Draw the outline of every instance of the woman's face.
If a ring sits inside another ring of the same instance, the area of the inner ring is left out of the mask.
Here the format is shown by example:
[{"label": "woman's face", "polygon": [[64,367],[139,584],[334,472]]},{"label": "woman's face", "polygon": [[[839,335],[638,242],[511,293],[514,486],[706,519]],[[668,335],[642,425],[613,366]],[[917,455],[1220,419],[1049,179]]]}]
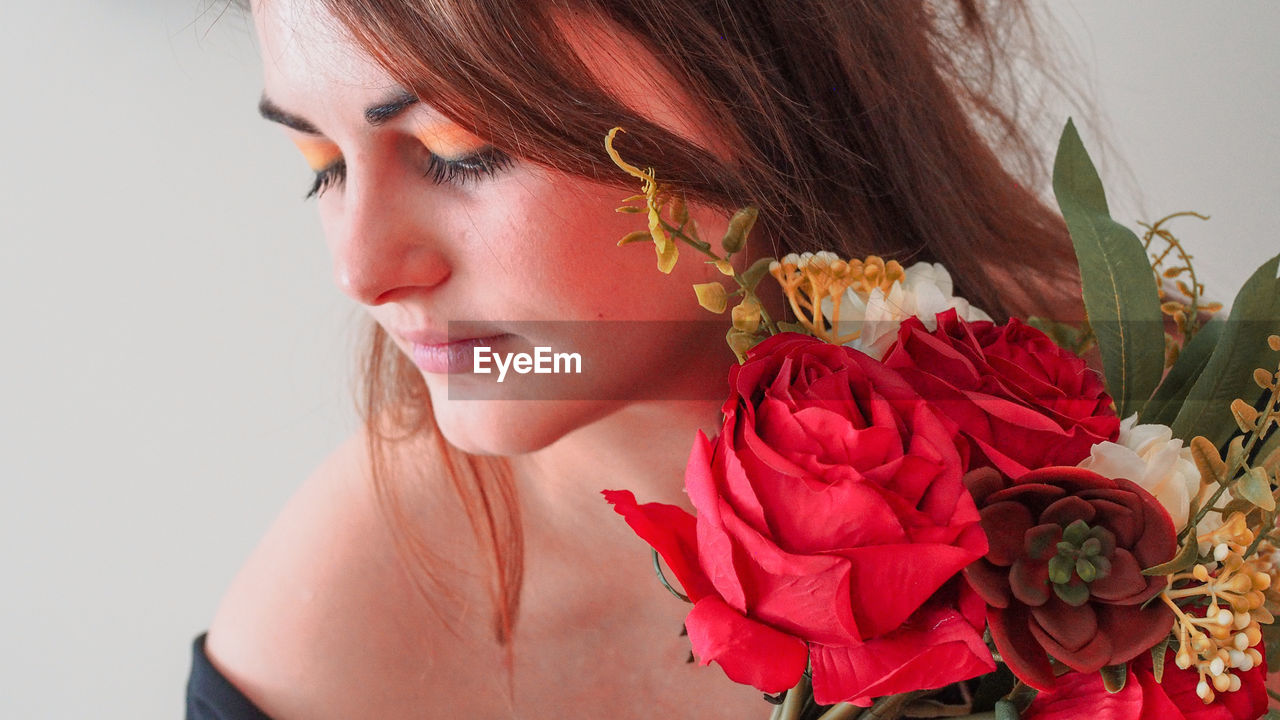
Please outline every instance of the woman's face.
[{"label": "woman's face", "polygon": [[[617,239],[644,226],[643,216],[614,212],[629,192],[487,152],[487,144],[420,102],[415,102],[313,3],[306,0],[258,0],[252,7],[265,71],[264,115],[283,124],[312,170],[330,173],[315,196],[338,287],[370,312],[408,357],[415,358],[415,342],[507,334],[486,344],[494,357],[541,347],[582,355],[581,375],[519,374],[511,364],[503,382],[497,383],[497,360],[488,362],[492,375],[473,374],[471,356],[447,374],[417,353],[440,429],[453,444],[474,453],[513,454],[534,450],[635,400],[643,387],[649,397],[706,398],[708,387],[718,394],[733,356],[723,341],[729,318],[709,314],[698,305],[690,285],[724,278],[695,249],[681,243],[681,259],[670,276],[658,272],[652,243],[616,246]],[[700,142],[673,98],[639,96],[620,65],[587,57],[641,112]],[[694,207],[704,238],[719,238],[727,221],[716,213]]]}]

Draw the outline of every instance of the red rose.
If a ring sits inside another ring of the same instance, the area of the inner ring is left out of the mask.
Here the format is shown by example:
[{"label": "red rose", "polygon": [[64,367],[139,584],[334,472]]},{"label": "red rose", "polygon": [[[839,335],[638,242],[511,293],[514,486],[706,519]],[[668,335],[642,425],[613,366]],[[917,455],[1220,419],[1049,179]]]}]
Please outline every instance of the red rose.
[{"label": "red rose", "polygon": [[951,310],[937,314],[937,330],[930,332],[918,318],[910,318],[900,326],[897,342],[887,351],[883,363],[898,370],[974,442],[976,451],[971,467],[990,464],[1011,477],[1048,465],[1075,465],[1089,456],[1092,445],[1117,438],[1120,423],[1101,379],[1079,357],[1057,346],[1048,336],[1014,318],[1001,327],[986,321],[964,322]]},{"label": "red rose", "polygon": [[1086,716],[1095,720],[1255,720],[1266,712],[1268,701],[1265,685],[1266,671],[1265,662],[1246,672],[1234,672],[1241,680],[1241,688],[1234,692],[1219,692],[1211,703],[1205,704],[1195,692],[1201,677],[1195,669],[1179,669],[1174,662],[1175,651],[1171,648],[1166,651],[1161,682],[1156,683],[1150,652],[1144,652],[1130,664],[1125,689],[1113,694],[1106,691],[1099,674],[1070,673],[1059,678],[1057,686],[1049,691],[1040,693],[1022,716],[1023,720],[1075,720]]},{"label": "red rose", "polygon": [[1105,666],[1126,662],[1146,652],[1172,630],[1174,614],[1159,601],[1141,607],[1167,585],[1165,576],[1143,576],[1140,570],[1170,560],[1177,549],[1176,534],[1168,514],[1154,496],[1129,480],[1111,480],[1088,470],[1072,467],[1050,467],[1032,471],[1012,482],[988,467],[967,474],[966,480],[981,513],[981,524],[991,545],[988,554],[965,569],[965,577],[989,604],[988,619],[993,639],[1008,667],[1028,684],[1045,691],[1055,684],[1049,656],[1080,672],[1094,672]]},{"label": "red rose", "polygon": [[638,505],[629,491],[604,491],[607,498],[638,534],[662,554],[695,604],[686,622],[691,644],[703,665],[716,660],[731,679],[774,693],[795,685],[810,659],[815,700],[824,705],[848,700],[866,706],[874,696],[942,686],[995,669],[982,637],[983,602],[955,576],[987,550],[976,510],[962,483],[963,458],[952,428],[896,373],[860,352],[794,333],[780,333],[752,348],[746,362],[731,369],[723,425],[714,443],[699,431],[687,468],[686,489],[697,512],[696,519],[677,507],[653,503]]}]

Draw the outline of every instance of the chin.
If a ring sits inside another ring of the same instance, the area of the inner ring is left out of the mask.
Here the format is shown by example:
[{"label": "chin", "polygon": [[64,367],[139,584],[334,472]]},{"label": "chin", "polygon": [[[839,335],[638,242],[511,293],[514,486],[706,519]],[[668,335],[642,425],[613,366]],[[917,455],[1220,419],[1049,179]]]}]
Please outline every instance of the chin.
[{"label": "chin", "polygon": [[615,404],[595,401],[547,400],[437,400],[433,397],[434,418],[443,436],[453,445],[466,452],[477,455],[513,456],[541,450],[577,429],[609,413]]}]

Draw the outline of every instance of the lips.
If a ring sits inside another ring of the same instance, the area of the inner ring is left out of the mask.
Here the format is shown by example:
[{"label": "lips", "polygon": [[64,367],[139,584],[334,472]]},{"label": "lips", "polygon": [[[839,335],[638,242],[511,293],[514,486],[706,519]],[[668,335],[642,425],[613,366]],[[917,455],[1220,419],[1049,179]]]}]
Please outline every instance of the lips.
[{"label": "lips", "polygon": [[[444,337],[445,342],[423,343],[410,341],[411,352],[414,362],[421,370],[431,373],[468,373],[474,370],[474,349],[479,346],[494,346],[513,336],[507,333],[500,333],[492,335],[479,337],[454,338],[450,343],[448,337]],[[407,336],[439,341],[443,337],[439,334],[419,333]]]},{"label": "lips", "polygon": [[503,331],[495,328],[489,328],[458,323],[454,323],[449,330],[428,329],[397,331],[392,333],[404,340],[407,344],[429,346],[441,346],[478,339],[494,337],[507,334]]}]

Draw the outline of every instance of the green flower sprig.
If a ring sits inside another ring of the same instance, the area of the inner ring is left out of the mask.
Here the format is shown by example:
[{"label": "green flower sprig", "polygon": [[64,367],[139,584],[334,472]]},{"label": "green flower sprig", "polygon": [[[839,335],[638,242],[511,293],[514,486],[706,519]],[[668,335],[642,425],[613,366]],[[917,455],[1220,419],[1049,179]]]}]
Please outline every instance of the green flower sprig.
[{"label": "green flower sprig", "polygon": [[[714,265],[724,275],[733,279],[738,288],[729,291],[721,282],[696,283],[692,288],[702,308],[718,314],[726,311],[730,298],[741,297],[741,301],[731,309],[732,325],[725,338],[740,362],[745,362],[747,350],[770,335],[777,334],[779,329],[756,293],[757,285],[768,273],[772,257],[759,258],[742,273],[732,266],[730,258],[744,250],[748,236],[757,218],[758,210],[752,206],[743,207],[734,213],[720,242],[724,255],[719,255],[710,244],[699,237],[696,221],[690,217],[684,194],[674,191],[658,182],[652,168],[641,169],[623,160],[612,144],[616,134],[625,130],[614,126],[605,137],[605,149],[617,166],[642,181],[642,193],[628,198],[623,202],[643,201],[643,206],[627,205],[617,208],[617,212],[647,214],[648,229],[629,233],[618,242],[619,246],[636,242],[653,241],[658,260],[658,270],[670,274],[678,258],[677,239],[710,258],[706,262]],[[663,217],[664,210],[669,210],[670,221]]]}]

